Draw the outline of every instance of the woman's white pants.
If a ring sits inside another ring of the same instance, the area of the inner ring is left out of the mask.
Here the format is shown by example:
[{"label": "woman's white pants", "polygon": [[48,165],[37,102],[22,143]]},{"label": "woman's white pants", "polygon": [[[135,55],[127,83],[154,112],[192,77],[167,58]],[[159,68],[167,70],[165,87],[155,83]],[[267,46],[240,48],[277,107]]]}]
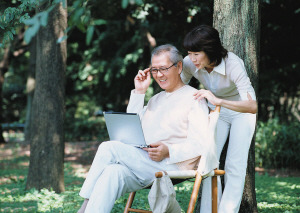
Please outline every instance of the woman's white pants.
[{"label": "woman's white pants", "polygon": [[[225,175],[224,179],[225,185],[224,191],[222,195],[221,194],[222,187],[221,186],[220,178],[218,178],[218,190],[219,194],[218,211],[220,213],[238,213],[242,198],[245,181],[246,171],[248,158],[248,154],[252,138],[255,130],[256,116],[255,114],[245,113],[239,113],[223,108],[221,111],[217,126],[217,135],[216,135],[218,155],[219,159],[223,148],[229,133],[229,141],[225,164]],[[203,182],[203,186],[200,212],[203,213],[211,212],[211,178],[206,178]]]},{"label": "woman's white pants", "polygon": [[155,178],[155,172],[163,170],[178,170],[177,164],[167,164],[165,160],[158,162],[152,161],[149,157],[147,152],[141,149],[116,141],[110,141],[101,143],[96,154],[86,179],[79,194],[81,197],[89,199],[85,212],[86,213],[110,213],[116,200],[124,194],[126,193],[135,191],[145,187],[153,182]]}]

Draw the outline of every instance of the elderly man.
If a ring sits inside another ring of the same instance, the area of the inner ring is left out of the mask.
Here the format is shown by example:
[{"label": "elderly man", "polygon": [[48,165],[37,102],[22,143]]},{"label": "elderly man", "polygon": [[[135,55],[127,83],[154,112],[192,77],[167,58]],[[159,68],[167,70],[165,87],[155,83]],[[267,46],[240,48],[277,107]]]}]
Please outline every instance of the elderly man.
[{"label": "elderly man", "polygon": [[[217,167],[218,163],[217,158],[211,158],[207,163],[206,157],[211,151],[207,137],[208,121],[208,109],[207,104],[204,100],[200,101],[195,100],[193,95],[196,89],[184,84],[180,78],[180,74],[182,70],[182,56],[174,46],[167,44],[155,48],[152,53],[151,64],[151,68],[139,71],[134,80],[135,88],[131,93],[130,100],[128,105],[127,112],[134,113],[139,113],[141,120],[146,142],[151,148],[140,149],[117,141],[110,141],[101,143],[92,164],[88,175],[79,194],[86,199],[85,200],[79,212],[106,213],[110,212],[113,207],[114,203],[119,197],[128,192],[136,191],[152,183],[155,178],[155,172],[163,170],[176,170],[193,169],[197,166],[201,155],[200,168],[205,173]],[[151,81],[150,72],[163,91],[151,98],[144,108],[144,98]],[[201,167],[202,160],[204,162]]]}]

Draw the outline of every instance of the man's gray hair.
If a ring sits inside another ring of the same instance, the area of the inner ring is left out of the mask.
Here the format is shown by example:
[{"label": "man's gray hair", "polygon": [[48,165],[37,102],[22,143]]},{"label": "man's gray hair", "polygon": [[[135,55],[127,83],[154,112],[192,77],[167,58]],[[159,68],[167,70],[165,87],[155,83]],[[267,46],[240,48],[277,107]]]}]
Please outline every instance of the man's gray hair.
[{"label": "man's gray hair", "polygon": [[169,57],[170,61],[174,64],[174,63],[178,63],[180,60],[181,62],[183,61],[183,57],[182,55],[176,47],[170,44],[167,44],[159,46],[154,49],[153,50],[151,56],[151,62],[153,57],[153,56],[157,56],[163,53],[169,52]]}]

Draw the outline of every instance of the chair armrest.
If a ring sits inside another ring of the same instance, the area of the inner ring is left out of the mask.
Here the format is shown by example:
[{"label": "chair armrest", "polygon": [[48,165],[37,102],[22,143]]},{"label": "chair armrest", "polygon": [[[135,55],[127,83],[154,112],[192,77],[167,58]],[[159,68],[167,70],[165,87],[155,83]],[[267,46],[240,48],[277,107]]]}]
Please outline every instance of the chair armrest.
[{"label": "chair armrest", "polygon": [[[197,170],[184,170],[180,171],[165,171],[169,176],[171,178],[181,179],[192,178],[196,176]],[[158,172],[155,173],[156,178],[161,178],[164,174],[164,172],[162,171]]]},{"label": "chair armrest", "polygon": [[[164,173],[168,174],[170,178],[181,179],[192,178],[196,176],[197,172],[197,170],[181,170],[179,171],[164,171],[156,172],[155,175],[156,178],[161,178],[164,174]],[[213,170],[209,173],[203,176],[221,176],[225,174],[225,172],[224,170],[220,170],[214,169],[216,170]]]},{"label": "chair armrest", "polygon": [[225,171],[224,170],[220,170],[214,169],[216,170],[213,170],[207,174],[205,175],[204,176],[204,177],[215,176],[221,176],[225,174]]},{"label": "chair armrest", "polygon": [[225,174],[225,171],[223,170],[214,170],[214,176],[221,176]]}]

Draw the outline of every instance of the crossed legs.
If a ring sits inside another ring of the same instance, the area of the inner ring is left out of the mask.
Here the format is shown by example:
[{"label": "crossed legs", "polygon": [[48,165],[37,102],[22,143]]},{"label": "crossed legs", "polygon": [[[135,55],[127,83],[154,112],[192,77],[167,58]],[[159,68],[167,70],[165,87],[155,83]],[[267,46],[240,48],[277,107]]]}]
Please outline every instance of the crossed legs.
[{"label": "crossed legs", "polygon": [[83,203],[82,207],[79,211],[83,212],[104,213],[110,212],[114,205],[115,200],[116,200],[124,194],[128,192],[136,191],[153,182],[155,172],[162,170],[169,169],[175,170],[179,168],[175,165],[167,164],[165,160],[158,162],[152,161],[148,156],[147,152],[141,149],[137,148],[115,141],[103,142],[99,147],[90,169],[89,173],[79,194],[86,199]]}]

